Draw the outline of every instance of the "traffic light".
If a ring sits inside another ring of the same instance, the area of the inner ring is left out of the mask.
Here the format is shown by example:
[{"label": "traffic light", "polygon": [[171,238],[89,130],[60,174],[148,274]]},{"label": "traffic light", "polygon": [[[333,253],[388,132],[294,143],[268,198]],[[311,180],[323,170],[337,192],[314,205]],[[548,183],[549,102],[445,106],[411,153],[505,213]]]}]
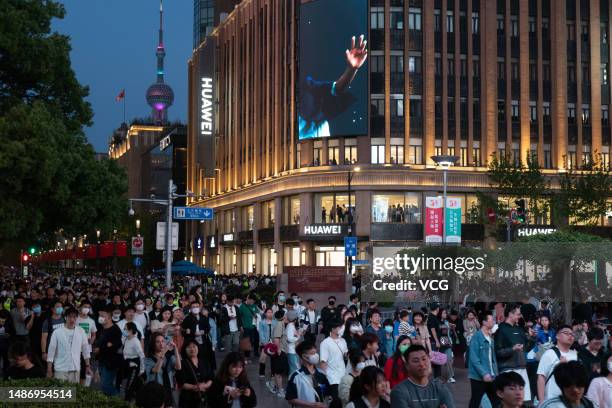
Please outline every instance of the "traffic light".
[{"label": "traffic light", "polygon": [[23,256],[23,262],[28,262],[29,257],[28,254],[24,253]]},{"label": "traffic light", "polygon": [[29,250],[30,255],[34,255],[36,251],[35,247],[31,247]]},{"label": "traffic light", "polygon": [[521,223],[525,223],[526,219],[525,199],[519,199],[514,202],[517,206],[517,217],[519,222]]}]

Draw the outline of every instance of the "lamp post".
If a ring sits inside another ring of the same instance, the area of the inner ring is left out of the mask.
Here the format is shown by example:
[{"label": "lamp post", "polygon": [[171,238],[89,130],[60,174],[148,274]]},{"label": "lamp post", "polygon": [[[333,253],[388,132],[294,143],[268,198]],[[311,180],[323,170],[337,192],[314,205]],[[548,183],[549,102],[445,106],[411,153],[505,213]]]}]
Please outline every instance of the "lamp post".
[{"label": "lamp post", "polygon": [[460,158],[456,156],[446,155],[438,155],[430,157],[437,165],[443,169],[443,207],[442,205],[443,213],[443,228],[442,244],[445,245],[446,241],[446,210],[447,188],[447,172],[449,167],[454,165]]},{"label": "lamp post", "polygon": [[168,198],[164,200],[158,199],[150,199],[130,198],[129,200],[130,204],[129,215],[134,215],[134,211],[132,205],[133,202],[147,202],[165,206],[167,207],[166,222],[166,235],[165,239],[166,261],[166,286],[170,289],[172,282],[171,270],[172,258],[172,230],[173,208],[173,201],[177,198],[185,198],[189,197],[194,198],[201,198],[206,196],[196,195],[192,193],[186,194],[176,194],[177,187],[174,184],[171,178],[168,185]]},{"label": "lamp post", "polygon": [[116,248],[117,242],[117,229],[114,229],[113,232],[113,239],[114,243],[113,248],[113,274],[116,274],[117,270],[117,246]]},{"label": "lamp post", "polygon": [[99,268],[100,248],[100,235],[101,231],[99,230],[100,229],[96,230],[97,243],[96,248],[96,274],[99,274]]},{"label": "lamp post", "polygon": [[141,224],[140,219],[136,219],[136,229],[137,235],[139,238],[140,234],[140,226]]}]

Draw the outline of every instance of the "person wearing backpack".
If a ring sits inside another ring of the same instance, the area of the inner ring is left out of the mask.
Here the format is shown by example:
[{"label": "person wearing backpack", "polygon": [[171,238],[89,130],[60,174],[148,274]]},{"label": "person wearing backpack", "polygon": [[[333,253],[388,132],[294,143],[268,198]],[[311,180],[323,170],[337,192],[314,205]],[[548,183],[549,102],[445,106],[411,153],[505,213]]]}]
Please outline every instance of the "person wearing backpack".
[{"label": "person wearing backpack", "polygon": [[560,388],[560,394],[556,396],[547,399],[540,404],[540,408],[595,408],[595,404],[585,396],[585,393],[588,380],[588,375],[587,370],[579,361],[570,361],[557,364],[553,371],[553,375],[556,383]]},{"label": "person wearing backpack", "polygon": [[542,402],[561,395],[561,390],[556,382],[553,372],[556,366],[560,363],[564,363],[577,360],[577,351],[570,349],[574,341],[574,334],[570,325],[563,325],[559,327],[557,334],[557,345],[545,352],[540,360],[537,371],[537,393],[538,401]]}]

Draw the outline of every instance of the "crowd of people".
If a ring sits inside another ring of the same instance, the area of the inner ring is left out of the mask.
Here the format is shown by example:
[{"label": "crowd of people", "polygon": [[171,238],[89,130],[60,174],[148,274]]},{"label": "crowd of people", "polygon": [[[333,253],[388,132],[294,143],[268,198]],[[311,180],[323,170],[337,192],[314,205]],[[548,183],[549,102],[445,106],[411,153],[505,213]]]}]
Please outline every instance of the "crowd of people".
[{"label": "crowd of people", "polygon": [[177,278],[170,289],[154,276],[141,277],[127,274],[105,276],[42,274],[26,279],[4,273],[0,288],[0,362],[4,379],[51,377],[100,389],[106,395],[119,396],[142,407],[256,407],[257,396],[246,369],[250,363],[257,366],[260,380],[281,406],[351,408],[453,408],[457,405],[449,384],[455,383],[457,366],[466,366],[470,385],[470,408],[539,406],[546,408],[569,407],[612,408],[612,335],[606,304],[579,304],[574,308],[574,325],[561,325],[547,301],[533,305],[527,298],[521,303],[479,303],[448,307],[438,304],[399,307],[394,311],[374,303],[361,303],[357,292],[344,299],[329,298],[322,308],[315,300],[277,290],[273,277],[230,277]]}]

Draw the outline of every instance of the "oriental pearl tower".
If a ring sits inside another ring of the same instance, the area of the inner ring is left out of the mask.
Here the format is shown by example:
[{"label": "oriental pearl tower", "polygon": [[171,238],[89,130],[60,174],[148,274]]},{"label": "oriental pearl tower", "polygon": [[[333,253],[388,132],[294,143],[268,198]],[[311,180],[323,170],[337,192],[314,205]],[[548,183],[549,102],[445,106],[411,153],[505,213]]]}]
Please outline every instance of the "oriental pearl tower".
[{"label": "oriental pearl tower", "polygon": [[167,121],[167,109],[173,104],[174,98],[174,93],[171,87],[164,83],[164,64],[165,50],[163,42],[163,11],[162,0],[160,0],[160,18],[159,39],[159,43],[156,50],[157,62],[157,81],[147,89],[146,96],[147,104],[152,107],[152,116],[155,123],[159,125],[164,125]]}]

